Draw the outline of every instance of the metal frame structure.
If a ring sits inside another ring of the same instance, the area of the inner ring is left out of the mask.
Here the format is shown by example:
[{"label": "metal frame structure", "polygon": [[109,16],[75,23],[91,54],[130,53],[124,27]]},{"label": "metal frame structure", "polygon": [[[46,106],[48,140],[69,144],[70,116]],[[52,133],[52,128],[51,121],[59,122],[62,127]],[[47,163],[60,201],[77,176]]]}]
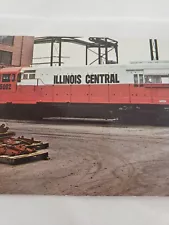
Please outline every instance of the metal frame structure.
[{"label": "metal frame structure", "polygon": [[150,48],[150,52],[151,60],[159,60],[158,48],[157,39],[149,39]]},{"label": "metal frame structure", "polygon": [[[43,44],[50,43],[51,48],[50,49],[51,54],[50,57],[50,66],[53,66],[53,63],[58,63],[59,67],[63,64],[62,59],[65,56],[62,56],[62,43],[66,42],[69,43],[77,44],[85,47],[86,48],[85,55],[86,53],[85,62],[86,65],[90,65],[98,61],[98,65],[103,63],[108,64],[117,64],[118,62],[118,43],[117,41],[110,38],[94,37],[89,37],[87,41],[81,39],[81,37],[69,37],[51,36],[47,36],[45,37],[36,37],[34,41],[34,44]],[[59,47],[58,62],[54,62],[54,52],[54,44],[58,42]],[[94,61],[90,62],[88,62],[88,51],[92,52],[97,55],[97,57]],[[113,61],[114,60],[109,60],[108,53],[114,50],[115,51],[115,55],[116,59]],[[104,53],[101,52],[104,50]],[[45,64],[43,63],[38,63],[41,64]]]}]

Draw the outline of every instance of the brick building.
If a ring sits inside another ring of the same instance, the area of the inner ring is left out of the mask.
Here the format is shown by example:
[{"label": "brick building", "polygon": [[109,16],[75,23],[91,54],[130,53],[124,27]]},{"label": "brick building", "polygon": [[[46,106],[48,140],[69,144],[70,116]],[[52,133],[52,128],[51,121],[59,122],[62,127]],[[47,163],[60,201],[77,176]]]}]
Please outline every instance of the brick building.
[{"label": "brick building", "polygon": [[34,41],[34,37],[26,36],[0,36],[0,67],[3,66],[30,66],[32,63],[33,53]]}]

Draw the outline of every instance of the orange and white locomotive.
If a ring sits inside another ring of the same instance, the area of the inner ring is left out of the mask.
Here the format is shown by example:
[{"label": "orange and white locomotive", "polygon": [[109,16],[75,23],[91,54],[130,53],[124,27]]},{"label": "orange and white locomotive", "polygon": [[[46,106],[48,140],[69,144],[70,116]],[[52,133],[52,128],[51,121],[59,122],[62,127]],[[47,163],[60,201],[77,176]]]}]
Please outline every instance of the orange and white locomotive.
[{"label": "orange and white locomotive", "polygon": [[0,117],[23,118],[65,117],[84,118],[102,118],[109,119],[118,118],[123,120],[155,121],[168,116],[169,102],[169,61],[148,61],[146,62],[132,62],[126,65],[115,64],[109,65],[86,66],[68,67],[64,66],[58,67],[45,67],[41,68],[31,67],[26,68],[14,67],[4,68],[0,69]]}]

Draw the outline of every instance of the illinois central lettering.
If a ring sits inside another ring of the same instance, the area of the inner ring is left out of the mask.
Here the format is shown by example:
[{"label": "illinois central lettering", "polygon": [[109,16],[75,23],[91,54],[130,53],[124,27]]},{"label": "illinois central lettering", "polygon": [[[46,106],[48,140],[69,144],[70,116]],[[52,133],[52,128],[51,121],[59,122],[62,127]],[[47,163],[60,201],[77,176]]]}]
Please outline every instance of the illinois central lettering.
[{"label": "illinois central lettering", "polygon": [[91,74],[83,75],[77,74],[79,75],[55,75],[54,78],[54,84],[104,84],[119,83],[118,75],[116,74]]},{"label": "illinois central lettering", "polygon": [[118,76],[117,74],[94,74],[90,75],[86,75],[85,79],[85,83],[88,84],[108,84],[115,83],[119,83]]},{"label": "illinois central lettering", "polygon": [[81,82],[81,75],[58,75],[54,76],[54,84],[80,84]]}]

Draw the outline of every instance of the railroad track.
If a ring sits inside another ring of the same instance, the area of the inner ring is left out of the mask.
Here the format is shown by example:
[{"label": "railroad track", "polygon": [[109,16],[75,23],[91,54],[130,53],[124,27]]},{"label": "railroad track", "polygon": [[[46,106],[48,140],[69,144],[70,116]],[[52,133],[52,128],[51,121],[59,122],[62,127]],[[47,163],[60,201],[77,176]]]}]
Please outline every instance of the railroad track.
[{"label": "railroad track", "polygon": [[57,118],[53,118],[51,119],[33,120],[24,120],[6,119],[0,119],[1,122],[7,122],[5,123],[14,122],[20,123],[35,124],[40,124],[59,125],[81,125],[86,126],[91,125],[95,126],[112,127],[110,126],[117,127],[127,127],[131,126],[131,127],[139,126],[143,126],[162,127],[169,127],[169,121],[163,121],[156,123],[154,123],[150,122],[150,123],[131,121],[122,122],[117,120],[112,120],[94,119],[73,119],[65,118],[67,119]]}]

